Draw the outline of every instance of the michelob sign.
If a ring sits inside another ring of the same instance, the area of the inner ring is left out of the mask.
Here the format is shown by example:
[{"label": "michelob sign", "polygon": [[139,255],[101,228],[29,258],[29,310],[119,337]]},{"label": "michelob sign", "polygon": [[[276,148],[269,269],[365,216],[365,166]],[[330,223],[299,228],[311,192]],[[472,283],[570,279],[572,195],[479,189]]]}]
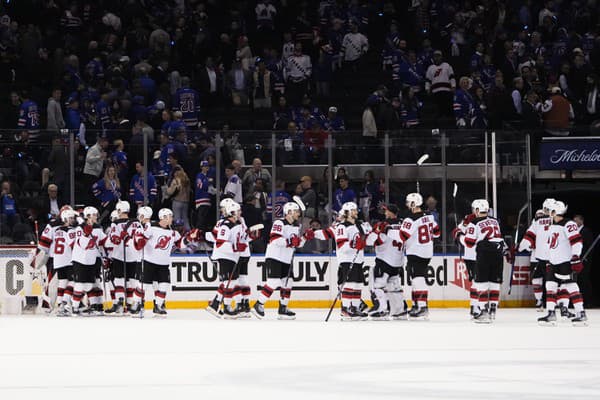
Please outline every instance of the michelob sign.
[{"label": "michelob sign", "polygon": [[540,155],[539,166],[541,170],[600,170],[600,137],[574,137],[572,138],[545,138],[540,145]]}]

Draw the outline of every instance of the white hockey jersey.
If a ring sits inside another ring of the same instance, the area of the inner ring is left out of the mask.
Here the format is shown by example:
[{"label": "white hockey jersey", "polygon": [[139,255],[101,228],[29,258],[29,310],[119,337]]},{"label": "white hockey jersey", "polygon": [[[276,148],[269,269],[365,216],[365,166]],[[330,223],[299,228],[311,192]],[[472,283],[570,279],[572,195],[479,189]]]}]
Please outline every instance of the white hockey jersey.
[{"label": "white hockey jersey", "polygon": [[54,247],[53,244],[55,231],[62,226],[58,221],[54,221],[46,225],[39,238],[38,249],[43,251],[47,253],[49,257],[54,257],[53,251]]},{"label": "white hockey jersey", "polygon": [[104,245],[107,237],[100,225],[94,224],[91,234],[86,235],[84,231],[84,225],[79,225],[73,229],[74,235],[75,235],[73,245],[72,258],[73,262],[77,262],[84,265],[92,266],[96,264],[96,259],[102,257],[101,249]]},{"label": "white hockey jersey", "polygon": [[496,219],[489,217],[475,218],[467,227],[466,234],[460,237],[460,242],[467,248],[476,248],[477,244],[485,241],[495,243],[502,243],[504,246],[504,241],[502,237],[499,224]]},{"label": "white hockey jersey", "polygon": [[281,262],[285,264],[291,264],[293,255],[296,249],[296,248],[289,246],[289,240],[294,236],[300,237],[300,244],[299,248],[303,246],[305,242],[304,238],[300,236],[300,227],[296,224],[290,224],[286,219],[279,219],[274,221],[270,232],[270,236],[265,255],[265,259],[270,258]]},{"label": "white hockey jersey", "polygon": [[239,220],[241,225],[242,225],[241,229],[242,231],[241,242],[247,244],[247,246],[245,250],[240,253],[240,257],[249,257],[251,256],[250,247],[250,243],[251,241],[248,234],[248,228],[243,217],[240,217]]},{"label": "white hockey jersey", "polygon": [[116,260],[130,262],[137,262],[141,261],[141,251],[136,249],[133,243],[133,238],[136,232],[143,229],[141,224],[137,220],[119,219],[112,223],[109,230],[108,239],[112,245],[111,258]]},{"label": "white hockey jersey", "polygon": [[341,59],[344,61],[353,61],[357,60],[361,57],[368,52],[369,46],[367,37],[360,33],[355,33],[349,32],[343,37],[341,51]]},{"label": "white hockey jersey", "polygon": [[161,266],[169,266],[171,254],[174,248],[181,248],[185,247],[184,240],[178,231],[168,228],[163,228],[157,223],[152,223],[141,232],[142,238],[136,242],[136,248],[142,250],[141,245],[143,245],[143,260]]},{"label": "white hockey jersey", "polygon": [[370,232],[365,243],[369,246],[375,246],[375,250],[376,258],[381,260],[393,267],[400,267],[404,265],[404,253],[403,244],[400,235],[400,221],[394,221],[387,227],[386,231],[378,234],[374,232]]},{"label": "white hockey jersey", "polygon": [[431,64],[426,71],[426,90],[435,93],[445,91],[450,91],[456,87],[456,82],[453,69],[448,63],[443,62],[439,65]]},{"label": "white hockey jersey", "polygon": [[[469,261],[475,261],[476,259],[476,251],[475,247],[467,247],[463,245],[464,255],[463,254],[463,259]],[[466,224],[463,222],[461,222],[458,227],[461,232],[466,235],[468,226],[470,224]]]},{"label": "white hockey jersey", "polygon": [[310,57],[307,55],[291,55],[286,62],[286,66],[284,72],[284,77],[288,80],[294,82],[298,82],[309,78],[312,74],[312,65]]},{"label": "white hockey jersey", "polygon": [[73,227],[59,226],[54,232],[54,237],[52,245],[53,269],[59,269],[72,265],[72,248],[75,238],[75,232]]},{"label": "white hockey jersey", "polygon": [[347,222],[338,222],[329,227],[330,228],[315,231],[315,238],[322,240],[334,239],[336,243],[336,257],[339,264],[344,263],[351,263],[354,259],[354,263],[364,263],[364,250],[362,249],[357,252],[354,246],[356,242],[362,235],[357,225]]},{"label": "white hockey jersey", "polygon": [[563,220],[550,226],[548,239],[549,255],[549,260],[550,264],[555,265],[570,262],[573,256],[581,257],[583,245],[583,239],[579,232],[577,224],[571,220],[563,219]]},{"label": "white hockey jersey", "polygon": [[543,261],[549,261],[549,249],[548,245],[549,243],[550,227],[552,224],[552,218],[548,216],[544,216],[532,222],[524,235],[523,239],[519,245],[518,251],[530,251],[534,254],[536,259]]},{"label": "white hockey jersey", "polygon": [[238,245],[243,242],[241,240],[243,233],[242,228],[242,224],[238,222],[232,222],[228,220],[221,220],[215,239],[216,240],[212,255],[212,259],[216,260],[223,259],[229,260],[237,263],[241,254],[238,250]]},{"label": "white hockey jersey", "polygon": [[433,240],[440,237],[440,229],[433,216],[422,212],[418,212],[410,215],[403,220],[400,230],[400,237],[404,245],[406,255],[411,255],[426,259],[430,259],[433,255]]}]

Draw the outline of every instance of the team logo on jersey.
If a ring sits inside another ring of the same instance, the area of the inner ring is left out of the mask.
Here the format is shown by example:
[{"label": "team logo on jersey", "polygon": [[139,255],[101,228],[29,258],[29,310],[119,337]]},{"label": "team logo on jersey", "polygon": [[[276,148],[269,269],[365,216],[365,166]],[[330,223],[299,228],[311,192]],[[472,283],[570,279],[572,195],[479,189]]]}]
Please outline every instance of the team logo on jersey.
[{"label": "team logo on jersey", "polygon": [[556,249],[558,244],[558,241],[559,233],[552,233],[552,234],[549,240],[549,247],[552,249]]},{"label": "team logo on jersey", "polygon": [[94,235],[88,242],[86,246],[85,250],[90,250],[95,248],[96,246],[96,239],[97,239]]},{"label": "team logo on jersey", "polygon": [[155,248],[156,249],[167,249],[167,247],[169,243],[171,238],[168,236],[164,235],[160,237],[159,237],[156,243]]}]

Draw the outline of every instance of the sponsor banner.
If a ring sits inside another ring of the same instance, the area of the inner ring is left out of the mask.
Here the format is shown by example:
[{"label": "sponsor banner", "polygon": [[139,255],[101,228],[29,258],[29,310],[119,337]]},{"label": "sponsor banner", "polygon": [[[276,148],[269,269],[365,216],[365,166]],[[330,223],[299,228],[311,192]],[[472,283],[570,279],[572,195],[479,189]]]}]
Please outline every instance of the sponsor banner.
[{"label": "sponsor banner", "polygon": [[540,157],[539,166],[541,170],[550,170],[554,169],[563,170],[596,170],[600,169],[600,139],[583,138],[579,139],[574,138],[565,140],[549,140],[543,141],[540,145]]},{"label": "sponsor banner", "polygon": [[[213,299],[218,283],[217,268],[207,256],[185,256],[172,256],[171,267],[171,291],[166,298],[171,300],[204,301]],[[337,273],[338,265],[335,256],[321,255],[304,255],[300,254],[295,256],[293,262],[294,266],[292,275],[293,285],[292,300],[333,300],[337,293]],[[457,255],[437,255],[432,258],[427,271],[426,282],[429,288],[429,300],[452,301],[468,300],[471,284],[464,264]],[[511,295],[507,294],[511,268],[510,264],[505,263],[503,289],[500,298],[504,300],[528,300],[532,298],[532,290],[529,283],[529,255],[516,257],[515,268],[515,278]],[[264,256],[253,256],[250,260],[248,268],[248,280],[254,296],[266,279],[266,271],[263,267],[264,263]],[[375,265],[375,256],[366,256],[363,270],[365,277],[365,285],[363,289],[363,299],[369,299],[369,269]],[[404,268],[400,268],[400,279],[408,298],[410,291],[410,278]],[[271,298],[278,299],[276,292]]]},{"label": "sponsor banner", "polygon": [[[170,269],[171,284],[167,297],[169,306],[194,307],[204,307],[207,301],[214,297],[218,283],[217,269],[206,255],[172,255]],[[294,258],[292,298],[294,306],[328,307],[337,294],[337,273],[338,265],[335,255],[308,255],[298,254]],[[427,271],[426,281],[432,306],[464,306],[469,298],[469,292],[471,287],[465,265],[456,254],[438,255],[432,258]],[[25,267],[29,261],[29,254],[24,251],[0,254],[0,298],[8,296],[23,296],[32,285],[30,272]],[[529,270],[529,255],[516,256],[513,287],[510,297],[508,293],[511,267],[507,262],[504,266],[504,281],[501,292],[501,300],[510,305],[524,305],[533,299]],[[266,279],[266,271],[263,267],[265,257],[258,255],[251,257],[248,268],[248,280],[252,290],[252,299],[256,298],[257,293]],[[370,299],[369,284],[369,269],[375,265],[375,256],[367,255],[363,267],[365,285],[363,289],[363,299]],[[405,269],[400,267],[400,279],[405,291],[405,297],[410,298],[410,280]],[[278,293],[274,292],[272,299],[279,300]]]}]

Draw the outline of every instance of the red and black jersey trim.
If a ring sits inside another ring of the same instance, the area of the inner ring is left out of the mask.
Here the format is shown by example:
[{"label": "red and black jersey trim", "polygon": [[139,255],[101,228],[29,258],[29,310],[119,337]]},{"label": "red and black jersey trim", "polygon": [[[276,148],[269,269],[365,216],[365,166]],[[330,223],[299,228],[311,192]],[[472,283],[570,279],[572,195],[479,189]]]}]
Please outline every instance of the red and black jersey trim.
[{"label": "red and black jersey trim", "polygon": [[569,238],[570,244],[573,245],[577,244],[578,243],[582,243],[583,241],[582,237],[580,234],[576,234],[570,237]]}]

